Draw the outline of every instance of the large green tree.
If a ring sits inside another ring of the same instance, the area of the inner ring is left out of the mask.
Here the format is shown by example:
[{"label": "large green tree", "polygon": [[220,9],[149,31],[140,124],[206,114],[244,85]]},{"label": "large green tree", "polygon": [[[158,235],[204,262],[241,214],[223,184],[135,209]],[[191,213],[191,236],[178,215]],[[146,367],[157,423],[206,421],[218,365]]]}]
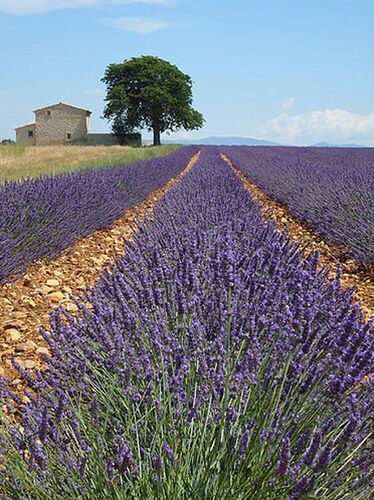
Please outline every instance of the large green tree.
[{"label": "large green tree", "polygon": [[188,130],[198,129],[202,127],[204,120],[202,114],[192,108],[192,81],[189,75],[183,73],[177,67],[162,59],[151,56],[143,56],[127,60],[119,64],[111,64],[106,68],[105,75],[101,80],[108,86],[105,99],[106,103],[103,116],[112,122],[112,131],[120,138],[127,134],[143,128],[153,131],[153,145],[160,145],[160,134],[166,131],[175,131],[182,128]]}]

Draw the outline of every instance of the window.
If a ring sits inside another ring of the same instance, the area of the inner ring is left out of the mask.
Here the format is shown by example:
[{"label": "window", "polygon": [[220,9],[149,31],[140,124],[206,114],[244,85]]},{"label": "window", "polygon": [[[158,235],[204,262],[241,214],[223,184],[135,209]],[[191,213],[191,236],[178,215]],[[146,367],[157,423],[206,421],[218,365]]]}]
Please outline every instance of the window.
[{"label": "window", "polygon": [[51,111],[49,110],[47,110],[46,114],[49,116],[51,116]]},{"label": "window", "polygon": [[70,133],[66,133],[66,138],[68,141],[71,140],[72,136],[72,134]]},{"label": "window", "polygon": [[33,135],[33,130],[29,130],[28,133],[28,137],[33,137],[34,133]]}]

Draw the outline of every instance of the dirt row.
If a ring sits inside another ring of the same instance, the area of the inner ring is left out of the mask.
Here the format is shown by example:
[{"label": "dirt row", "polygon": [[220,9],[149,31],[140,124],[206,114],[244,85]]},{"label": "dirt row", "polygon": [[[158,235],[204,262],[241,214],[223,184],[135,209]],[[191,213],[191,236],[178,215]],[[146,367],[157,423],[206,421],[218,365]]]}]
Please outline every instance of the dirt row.
[{"label": "dirt row", "polygon": [[[275,221],[280,232],[286,228],[293,241],[298,242],[302,242],[309,245],[310,250],[318,250],[320,254],[320,265],[329,267],[331,271],[330,275],[336,272],[337,262],[340,261],[341,254],[341,250],[323,240],[307,223],[300,221],[291,215],[288,208],[269,197],[238,170],[226,155],[220,154],[241,179],[248,190],[256,201],[260,204],[262,213],[266,214],[267,218]],[[365,316],[365,320],[374,319],[374,277],[368,273],[360,269],[359,263],[352,259],[349,259],[344,262],[340,262],[342,269],[342,274],[341,281],[343,288],[355,287],[355,298],[361,302],[361,307]]]},{"label": "dirt row", "polygon": [[18,363],[32,373],[35,368],[42,369],[46,366],[40,358],[40,353],[49,353],[48,346],[39,332],[40,327],[47,329],[49,324],[49,312],[60,304],[71,314],[77,313],[77,305],[70,299],[87,286],[92,286],[99,278],[104,269],[113,264],[115,258],[124,253],[124,238],[130,241],[136,228],[134,218],[140,220],[145,217],[147,212],[152,212],[156,203],[197,161],[199,153],[193,157],[184,171],[162,188],[152,192],[146,201],[140,205],[126,211],[123,217],[115,222],[110,230],[97,230],[92,236],[80,240],[74,247],[66,249],[62,254],[50,261],[42,260],[32,264],[26,275],[12,283],[0,285],[0,375],[8,377],[12,381],[12,385],[16,392],[22,394],[26,382],[20,379],[17,370],[12,366],[11,357],[15,358]]}]

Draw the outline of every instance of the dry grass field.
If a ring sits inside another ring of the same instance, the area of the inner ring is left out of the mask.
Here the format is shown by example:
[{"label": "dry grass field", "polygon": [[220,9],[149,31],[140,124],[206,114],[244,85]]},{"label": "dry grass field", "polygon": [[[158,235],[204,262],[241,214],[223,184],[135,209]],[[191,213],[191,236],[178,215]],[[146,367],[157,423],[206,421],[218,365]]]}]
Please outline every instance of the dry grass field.
[{"label": "dry grass field", "polygon": [[59,173],[66,171],[77,171],[83,168],[94,168],[124,163],[129,163],[140,160],[163,155],[174,150],[178,145],[165,145],[154,147],[133,148],[126,146],[66,146],[62,145],[44,146],[9,145],[0,147],[0,183],[5,180],[26,178]]}]

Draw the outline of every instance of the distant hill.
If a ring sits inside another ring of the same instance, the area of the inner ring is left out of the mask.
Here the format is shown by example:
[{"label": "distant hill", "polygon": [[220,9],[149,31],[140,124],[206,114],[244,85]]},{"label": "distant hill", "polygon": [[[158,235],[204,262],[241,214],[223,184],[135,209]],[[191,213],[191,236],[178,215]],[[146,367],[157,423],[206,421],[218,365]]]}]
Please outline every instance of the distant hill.
[{"label": "distant hill", "polygon": [[[248,137],[228,136],[213,136],[204,138],[192,140],[193,139],[187,139],[171,140],[163,139],[162,143],[183,144],[210,145],[235,145],[258,146],[291,146],[288,144],[280,144],[275,142]],[[355,143],[343,144],[332,144],[325,141],[310,145],[309,147],[328,147],[351,148],[363,148],[369,146],[360,145]]]},{"label": "distant hill", "polygon": [[226,137],[209,137],[200,139],[192,140],[163,140],[164,143],[192,144],[207,145],[256,145],[275,146],[280,144],[270,141],[264,140],[260,140],[248,137]]},{"label": "distant hill", "polygon": [[368,147],[366,146],[365,146],[353,143],[347,144],[332,144],[323,141],[312,145],[309,147],[344,147],[359,148]]}]

